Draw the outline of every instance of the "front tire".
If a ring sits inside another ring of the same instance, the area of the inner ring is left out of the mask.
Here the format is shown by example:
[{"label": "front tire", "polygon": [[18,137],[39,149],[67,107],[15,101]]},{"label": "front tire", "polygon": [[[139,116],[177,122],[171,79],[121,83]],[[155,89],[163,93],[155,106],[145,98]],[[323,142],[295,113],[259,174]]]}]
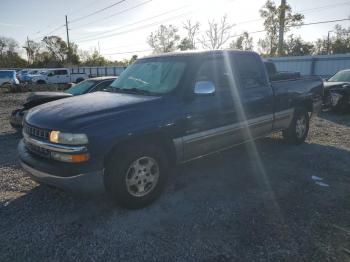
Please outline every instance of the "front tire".
[{"label": "front tire", "polygon": [[291,123],[287,130],[283,130],[282,135],[284,136],[283,137],[287,143],[297,145],[304,143],[305,140],[308,134],[309,128],[309,122],[310,118],[308,112],[303,108],[298,108],[300,109],[296,109]]},{"label": "front tire", "polygon": [[111,198],[124,207],[132,209],[142,208],[150,204],[158,198],[164,188],[167,176],[168,164],[163,150],[153,145],[131,145],[118,152],[113,152],[106,165],[104,181],[107,192]]}]

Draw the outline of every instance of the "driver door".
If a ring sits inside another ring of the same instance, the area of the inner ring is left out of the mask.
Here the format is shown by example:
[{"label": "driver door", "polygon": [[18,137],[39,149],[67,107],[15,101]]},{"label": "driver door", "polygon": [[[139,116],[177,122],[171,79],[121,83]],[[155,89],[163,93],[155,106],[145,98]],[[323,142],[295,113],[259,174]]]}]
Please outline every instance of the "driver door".
[{"label": "driver door", "polygon": [[230,66],[225,66],[225,62],[222,56],[206,58],[200,65],[195,78],[196,83],[203,81],[210,82],[215,86],[215,92],[211,94],[194,94],[194,99],[184,104],[185,118],[185,135],[182,140],[183,144],[183,152],[184,160],[190,159],[216,151],[234,143],[236,138],[233,131],[234,125],[237,121],[234,105],[234,98],[231,91],[233,87],[230,81]]}]

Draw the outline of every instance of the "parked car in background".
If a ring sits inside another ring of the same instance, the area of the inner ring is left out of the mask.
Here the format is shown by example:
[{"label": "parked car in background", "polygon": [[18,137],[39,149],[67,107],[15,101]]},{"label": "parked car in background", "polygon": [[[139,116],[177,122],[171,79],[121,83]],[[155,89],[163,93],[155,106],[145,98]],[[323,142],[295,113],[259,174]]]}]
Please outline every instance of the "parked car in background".
[{"label": "parked car in background", "polygon": [[[270,82],[264,65],[259,55],[253,52],[220,50],[216,51],[170,53],[143,58],[130,65],[111,85],[107,92],[99,92],[52,102],[36,107],[29,111],[24,120],[23,137],[18,146],[21,165],[36,181],[78,192],[107,192],[117,202],[129,208],[139,208],[151,203],[159,196],[165,184],[169,167],[177,163],[185,162],[241,144],[268,135],[272,132],[282,131],[284,139],[291,144],[302,144],[308,133],[310,115],[316,115],[322,106],[323,82],[319,77],[312,77]],[[252,154],[258,153],[252,150]]]},{"label": "parked car in background", "polygon": [[342,70],[338,72],[330,78],[324,82],[325,91],[324,94],[324,108],[328,109],[332,109],[338,111],[346,111],[350,109],[350,69],[345,69],[347,70]]},{"label": "parked car in background", "polygon": [[57,68],[55,69],[46,69],[46,72],[42,74],[36,75],[31,78],[31,82],[38,84],[57,84],[74,83],[78,83],[84,80],[89,78],[87,74],[83,73],[75,73],[71,74],[69,69],[65,68]]},{"label": "parked car in background", "polygon": [[18,85],[19,83],[18,79],[16,77],[16,71],[14,70],[0,70],[0,87],[7,84],[12,85]]},{"label": "parked car in background", "polygon": [[43,70],[41,69],[31,69],[33,70],[29,70],[24,73],[21,74],[20,81],[21,82],[25,83],[26,82],[30,82],[33,76],[36,75],[41,74],[39,73]]},{"label": "parked car in background", "polygon": [[22,70],[18,70],[16,74],[17,79],[21,82],[22,80],[22,76],[26,74],[28,74],[26,73],[30,70],[28,69],[20,69]]},{"label": "parked car in background", "polygon": [[271,61],[266,61],[265,59],[264,63],[269,77],[270,81],[274,81],[287,80],[300,78],[301,75],[300,72],[282,71],[277,71],[276,65]]},{"label": "parked car in background", "polygon": [[17,129],[22,127],[23,118],[26,112],[30,109],[41,104],[60,99],[69,97],[103,90],[107,88],[117,77],[97,77],[99,78],[94,78],[83,81],[71,87],[63,92],[34,92],[28,97],[26,101],[21,108],[14,110],[11,114],[10,118],[10,122],[11,126]]}]

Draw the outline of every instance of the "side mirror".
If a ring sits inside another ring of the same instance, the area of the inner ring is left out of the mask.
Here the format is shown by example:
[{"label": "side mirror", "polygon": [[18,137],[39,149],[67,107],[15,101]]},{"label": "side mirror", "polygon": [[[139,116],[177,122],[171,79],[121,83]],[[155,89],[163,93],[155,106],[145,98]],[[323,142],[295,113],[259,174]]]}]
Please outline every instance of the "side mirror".
[{"label": "side mirror", "polygon": [[202,95],[207,95],[214,94],[215,92],[215,86],[212,82],[208,81],[199,81],[195,83],[194,92],[195,94]]},{"label": "side mirror", "polygon": [[54,74],[55,73],[52,72],[48,73],[49,78],[50,76],[54,76]]}]

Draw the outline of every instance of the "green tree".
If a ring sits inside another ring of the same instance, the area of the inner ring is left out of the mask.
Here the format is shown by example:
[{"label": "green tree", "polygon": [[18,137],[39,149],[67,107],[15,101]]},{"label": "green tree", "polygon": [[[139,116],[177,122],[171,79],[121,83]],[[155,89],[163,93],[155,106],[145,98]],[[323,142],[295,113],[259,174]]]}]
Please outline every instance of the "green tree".
[{"label": "green tree", "polygon": [[0,67],[5,68],[12,68],[25,67],[27,64],[26,60],[23,59],[18,53],[18,47],[19,47],[18,43],[14,39],[0,36]]},{"label": "green tree", "polygon": [[245,50],[249,51],[253,50],[253,38],[249,36],[248,32],[245,32],[235,40],[232,41],[230,45],[231,50],[232,49]]},{"label": "green tree", "polygon": [[187,38],[184,38],[181,40],[179,45],[178,46],[178,47],[181,51],[190,50],[196,49],[194,48],[196,47],[192,44],[191,40],[186,37]]},{"label": "green tree", "polygon": [[286,4],[284,7],[280,6],[276,6],[275,2],[271,1],[272,0],[268,0],[265,4],[260,10],[260,15],[264,20],[264,27],[266,31],[266,37],[263,39],[259,39],[258,44],[261,52],[266,55],[267,54],[270,56],[275,56],[277,53],[278,43],[279,21],[280,16],[283,10],[285,12],[284,27],[284,31],[285,33],[289,31],[291,26],[299,26],[303,24],[304,15],[297,13],[293,13],[290,5]]},{"label": "green tree", "polygon": [[334,29],[335,33],[335,36],[336,37],[332,38],[331,48],[331,52],[334,54],[350,53],[350,27],[346,28],[344,28],[340,25],[336,25]]},{"label": "green tree", "polygon": [[46,36],[42,40],[47,50],[51,55],[52,57],[56,59],[58,63],[62,63],[66,61],[67,57],[68,49],[67,43],[61,38],[58,36]]},{"label": "green tree", "polygon": [[178,34],[178,30],[175,26],[169,25],[170,26],[160,25],[160,27],[156,31],[151,33],[147,40],[147,43],[153,48],[153,52],[156,53],[165,53],[169,52],[174,51],[176,50],[178,41],[179,41],[180,37]]},{"label": "green tree", "polygon": [[95,50],[87,59],[84,63],[85,65],[90,66],[103,66],[108,65],[108,60],[101,56],[97,50]]},{"label": "green tree", "polygon": [[289,56],[297,56],[310,55],[312,54],[314,49],[314,45],[312,43],[303,41],[299,35],[299,37],[295,37],[292,35],[290,35],[284,45],[285,54]]},{"label": "green tree", "polygon": [[331,54],[336,54],[349,53],[350,51],[350,27],[346,28],[344,28],[340,25],[336,25],[330,38],[328,42],[327,37],[320,38],[315,41],[314,46],[314,54],[319,55],[324,55],[328,53]]},{"label": "green tree", "polygon": [[132,64],[137,60],[138,56],[137,55],[133,55],[129,61],[128,63],[129,65]]}]

